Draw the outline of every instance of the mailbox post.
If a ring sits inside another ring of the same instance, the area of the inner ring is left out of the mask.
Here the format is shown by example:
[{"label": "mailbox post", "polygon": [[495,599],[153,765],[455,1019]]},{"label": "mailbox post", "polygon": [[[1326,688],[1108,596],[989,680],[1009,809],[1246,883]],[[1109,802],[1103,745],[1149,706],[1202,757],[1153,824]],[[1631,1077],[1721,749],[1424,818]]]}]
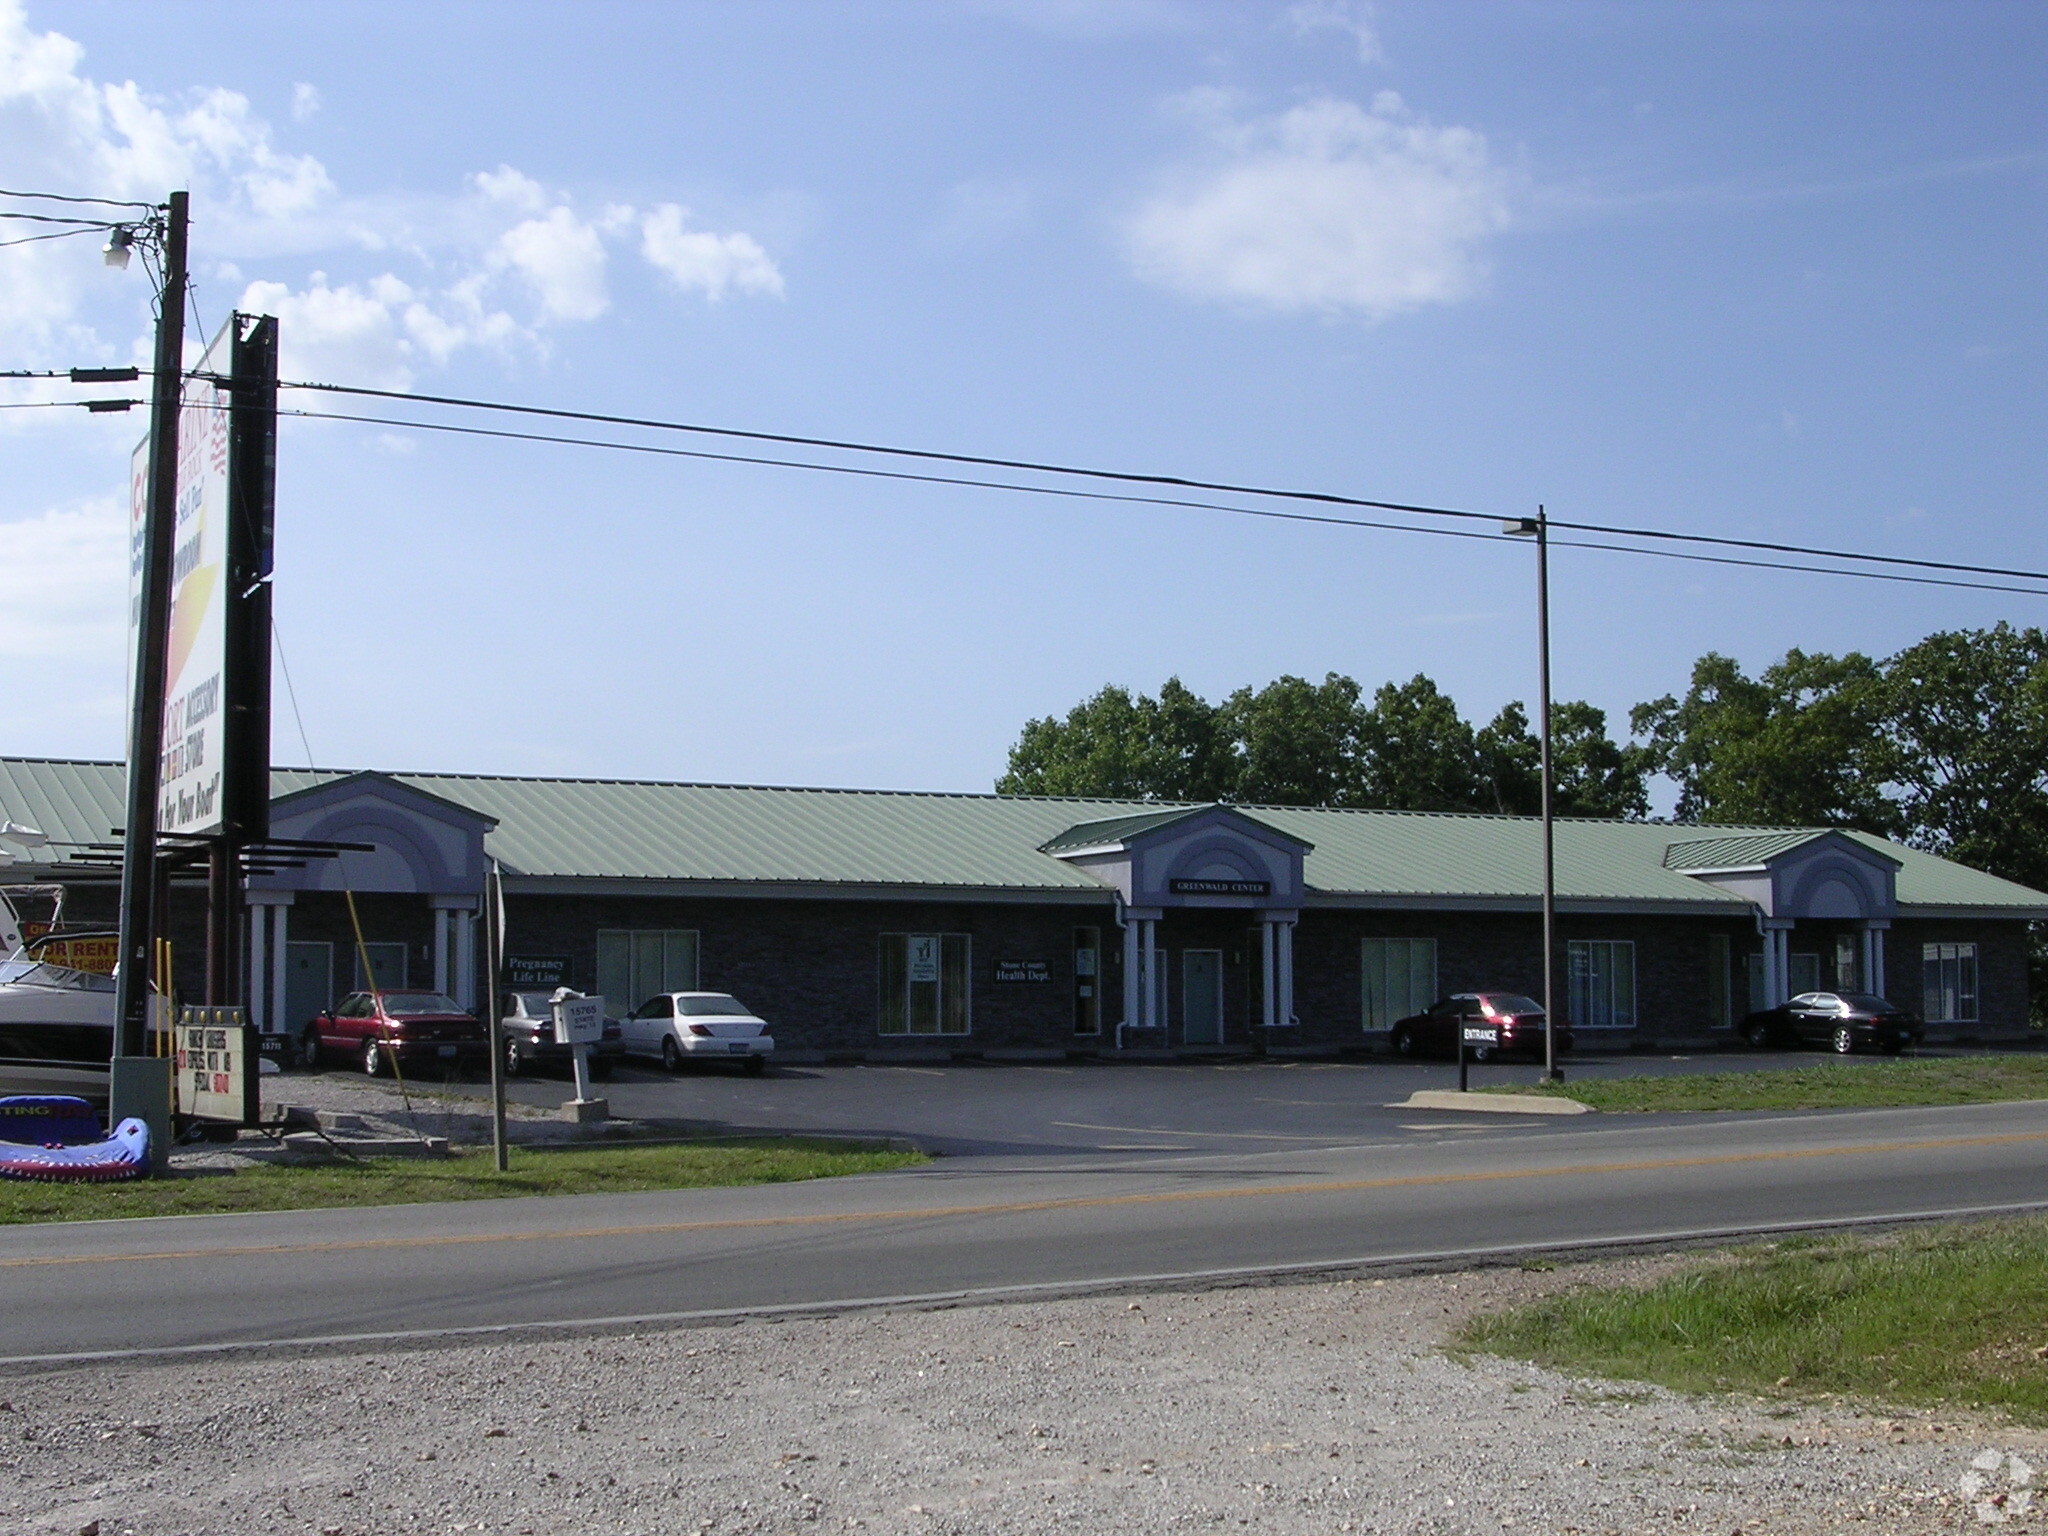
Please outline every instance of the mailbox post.
[{"label": "mailbox post", "polygon": [[602,1039],[605,999],[576,993],[565,987],[557,989],[552,1000],[556,1041],[571,1046],[576,1098],[562,1109],[563,1118],[578,1122],[608,1119],[608,1102],[591,1096],[588,1061],[590,1047]]}]

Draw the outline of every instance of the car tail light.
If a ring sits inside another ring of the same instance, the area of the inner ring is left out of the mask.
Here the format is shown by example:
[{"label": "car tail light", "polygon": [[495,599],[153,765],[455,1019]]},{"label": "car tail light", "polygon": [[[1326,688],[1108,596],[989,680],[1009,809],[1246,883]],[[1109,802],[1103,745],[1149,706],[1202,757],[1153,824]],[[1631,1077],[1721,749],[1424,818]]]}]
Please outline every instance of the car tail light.
[{"label": "car tail light", "polygon": [[699,1024],[692,1024],[686,1027],[692,1036],[700,1038],[711,1038],[712,1030],[707,1026]]}]

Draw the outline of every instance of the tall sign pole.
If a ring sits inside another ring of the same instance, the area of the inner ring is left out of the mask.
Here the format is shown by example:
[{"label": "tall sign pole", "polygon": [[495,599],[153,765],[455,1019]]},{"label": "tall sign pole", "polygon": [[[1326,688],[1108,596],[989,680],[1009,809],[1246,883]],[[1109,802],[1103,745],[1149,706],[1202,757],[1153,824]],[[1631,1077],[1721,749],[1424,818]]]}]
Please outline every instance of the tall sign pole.
[{"label": "tall sign pole", "polygon": [[164,231],[164,274],[159,296],[136,634],[136,651],[127,758],[127,800],[120,898],[115,1057],[145,1057],[154,944],[163,916],[155,904],[155,861],[167,658],[166,651],[179,460],[178,431],[183,399],[182,359],[186,297],[188,193],[170,194]]},{"label": "tall sign pole", "polygon": [[1545,1015],[1545,1081],[1559,1081],[1562,1075],[1556,1065],[1555,924],[1552,723],[1547,555],[1547,514],[1540,504],[1536,516],[1506,523],[1502,531],[1510,536],[1534,538],[1536,550],[1539,681],[1539,723],[1541,776],[1540,799],[1542,885],[1542,947],[1543,1003]]}]

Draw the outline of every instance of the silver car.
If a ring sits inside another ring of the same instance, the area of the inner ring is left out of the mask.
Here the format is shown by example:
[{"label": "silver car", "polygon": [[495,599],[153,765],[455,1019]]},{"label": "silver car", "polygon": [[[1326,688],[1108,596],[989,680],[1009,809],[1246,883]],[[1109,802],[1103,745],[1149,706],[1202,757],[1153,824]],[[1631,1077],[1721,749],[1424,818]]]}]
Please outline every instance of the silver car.
[{"label": "silver car", "polygon": [[716,1059],[737,1061],[749,1075],[763,1072],[776,1045],[766,1023],[729,994],[710,992],[678,992],[657,995],[643,1003],[623,1023],[624,1050],[634,1056],[657,1058],[671,1072],[679,1070],[686,1061]]}]

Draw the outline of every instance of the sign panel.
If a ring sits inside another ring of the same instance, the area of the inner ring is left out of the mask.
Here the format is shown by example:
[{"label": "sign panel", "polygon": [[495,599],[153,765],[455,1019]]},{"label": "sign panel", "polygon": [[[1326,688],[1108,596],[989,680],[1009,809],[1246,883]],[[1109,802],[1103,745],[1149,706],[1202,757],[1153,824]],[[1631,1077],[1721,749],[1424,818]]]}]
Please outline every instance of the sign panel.
[{"label": "sign panel", "polygon": [[600,996],[565,999],[554,1004],[556,1038],[558,1043],[572,1045],[591,1045],[602,1041],[605,1000]]},{"label": "sign panel", "polygon": [[[159,830],[168,833],[203,834],[218,830],[222,817],[222,765],[225,760],[223,696],[227,634],[230,393],[205,378],[187,377],[180,416],[178,460],[160,771]],[[145,439],[131,459],[129,653],[132,670],[139,627],[149,445]],[[232,315],[197,365],[198,374],[227,374],[235,332]]]},{"label": "sign panel", "polygon": [[119,958],[118,935],[68,936],[57,935],[29,940],[32,952],[37,959],[75,970],[112,975]]},{"label": "sign panel", "polygon": [[182,1009],[175,1031],[174,1087],[176,1113],[193,1118],[242,1125],[255,1125],[260,1117],[258,1099],[257,1032],[245,1023],[241,1008],[207,1006]]},{"label": "sign panel", "polygon": [[506,988],[513,990],[551,990],[556,987],[568,985],[571,960],[565,956],[506,955],[503,963]]},{"label": "sign panel", "polygon": [[1169,881],[1171,893],[1186,895],[1263,896],[1270,895],[1271,881],[1261,880],[1199,878],[1174,878]]},{"label": "sign panel", "polygon": [[1498,1045],[1498,1033],[1496,1027],[1465,1025],[1463,1029],[1462,1037],[1465,1044],[1491,1047]]},{"label": "sign panel", "polygon": [[994,981],[998,983],[1049,983],[1052,979],[1049,963],[1041,960],[999,960],[994,963]]},{"label": "sign panel", "polygon": [[940,938],[936,935],[910,935],[908,939],[908,980],[912,983],[938,983],[940,970]]}]

